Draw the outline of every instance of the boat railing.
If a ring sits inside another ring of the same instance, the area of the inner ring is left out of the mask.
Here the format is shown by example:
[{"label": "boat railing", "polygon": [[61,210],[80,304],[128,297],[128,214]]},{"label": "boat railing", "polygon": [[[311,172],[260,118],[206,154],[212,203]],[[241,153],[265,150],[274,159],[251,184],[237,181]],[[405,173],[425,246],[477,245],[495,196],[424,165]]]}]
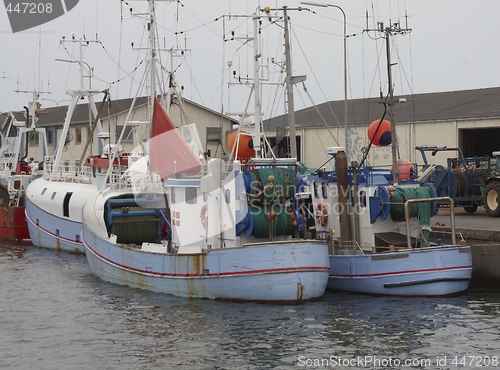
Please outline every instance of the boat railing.
[{"label": "boat railing", "polygon": [[361,247],[357,241],[353,240],[351,241],[333,241],[333,243],[329,243],[329,254],[334,255],[345,254],[350,255],[361,254],[365,254],[365,251]]},{"label": "boat railing", "polygon": [[408,247],[411,247],[412,243],[411,241],[410,226],[410,213],[409,208],[410,204],[424,202],[429,202],[444,201],[449,203],[450,209],[451,234],[451,243],[456,246],[457,240],[455,232],[455,225],[454,204],[453,200],[449,197],[435,197],[433,198],[426,198],[408,199],[404,204],[404,208],[406,224],[406,228],[407,242]]},{"label": "boat railing", "polygon": [[[457,232],[453,233],[451,231],[439,230],[435,230],[431,230],[429,235],[430,241],[432,246],[453,245],[464,245],[466,242],[463,237],[462,233]],[[456,239],[456,243],[452,243],[452,234],[454,234]]]},{"label": "boat railing", "polygon": [[43,178],[53,181],[59,181],[75,183],[91,183],[91,178],[92,173],[90,167],[80,166],[80,163],[77,161],[66,161],[61,165],[54,166],[53,157],[45,157],[44,161],[43,172]]},{"label": "boat railing", "polygon": [[140,174],[134,175],[123,171],[118,167],[114,167],[110,174],[109,182],[107,184],[108,187],[115,190],[131,190],[135,193],[164,193],[164,187],[160,177],[154,173]]}]

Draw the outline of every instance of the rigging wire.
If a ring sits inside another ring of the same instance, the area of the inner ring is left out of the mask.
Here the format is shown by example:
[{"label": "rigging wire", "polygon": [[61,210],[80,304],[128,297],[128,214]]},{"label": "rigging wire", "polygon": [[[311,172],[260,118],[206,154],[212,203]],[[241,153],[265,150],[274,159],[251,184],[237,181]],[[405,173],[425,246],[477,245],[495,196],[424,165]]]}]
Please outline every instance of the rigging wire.
[{"label": "rigging wire", "polygon": [[[333,116],[338,126],[341,127],[340,121],[339,120],[335,113],[326,96],[326,94],[323,89],[316,74],[309,61],[300,42],[296,36],[295,32],[292,33],[295,37],[302,53],[305,58],[307,64],[323,96],[329,109]],[[305,86],[305,84],[302,85]]]},{"label": "rigging wire", "polygon": [[[120,81],[120,73],[122,45],[123,27],[123,0],[121,0],[120,13],[120,17],[119,38],[118,60],[117,77],[117,81]],[[119,96],[119,86],[117,86],[116,91],[116,95]],[[107,51],[106,50],[103,45],[102,45],[105,51]]]},{"label": "rigging wire", "polygon": [[[304,82],[302,82],[303,88],[309,98],[310,102],[312,103],[315,110],[324,124],[327,129],[328,133],[332,136],[332,138],[337,145],[339,145],[338,141],[337,140],[331,131],[331,128],[326,121],[320,111],[317,105],[313,100],[306,87]],[[312,117],[311,120],[312,122]],[[339,127],[340,129],[340,124]]]}]

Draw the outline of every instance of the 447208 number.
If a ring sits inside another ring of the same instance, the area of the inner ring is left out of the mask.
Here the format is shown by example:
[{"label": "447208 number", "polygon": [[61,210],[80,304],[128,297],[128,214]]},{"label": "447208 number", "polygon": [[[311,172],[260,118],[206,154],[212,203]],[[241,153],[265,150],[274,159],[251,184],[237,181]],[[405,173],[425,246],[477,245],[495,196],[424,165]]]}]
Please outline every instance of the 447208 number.
[{"label": "447208 number", "polygon": [[49,2],[45,3],[33,3],[25,2],[21,3],[7,3],[6,8],[7,13],[32,14],[48,14],[52,13],[53,9],[52,3]]}]

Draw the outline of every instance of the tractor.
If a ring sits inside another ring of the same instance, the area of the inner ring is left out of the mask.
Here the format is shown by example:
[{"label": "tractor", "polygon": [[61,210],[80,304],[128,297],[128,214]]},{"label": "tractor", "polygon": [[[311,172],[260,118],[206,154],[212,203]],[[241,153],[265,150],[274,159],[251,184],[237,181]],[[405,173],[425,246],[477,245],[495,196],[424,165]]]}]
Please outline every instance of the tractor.
[{"label": "tractor", "polygon": [[486,211],[489,216],[496,217],[500,217],[500,201],[499,203],[500,195],[500,151],[496,151],[492,153],[493,155],[493,159],[491,159],[492,165],[495,164],[490,175],[486,181],[484,193],[484,204]]},{"label": "tractor", "polygon": [[[434,185],[438,197],[445,196],[452,198],[456,207],[463,207],[466,212],[470,213],[474,213],[479,206],[484,206],[488,215],[492,217],[500,217],[500,151],[493,153],[493,159],[488,156],[482,157],[464,157],[461,148],[453,148],[430,146],[417,146],[416,149],[419,150],[423,158],[425,170],[422,178],[422,182],[429,182]],[[426,152],[431,152],[431,156],[435,156],[438,151],[453,151],[458,152],[458,158],[447,158],[447,168],[440,165],[430,165],[426,156]]]}]

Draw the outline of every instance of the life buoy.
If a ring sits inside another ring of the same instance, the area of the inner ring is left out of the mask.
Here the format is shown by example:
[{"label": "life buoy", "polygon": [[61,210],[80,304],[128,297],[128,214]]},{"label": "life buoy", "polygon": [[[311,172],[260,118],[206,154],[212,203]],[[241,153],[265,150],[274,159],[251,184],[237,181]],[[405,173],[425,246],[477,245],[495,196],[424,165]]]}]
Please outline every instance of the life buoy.
[{"label": "life buoy", "polygon": [[316,209],[315,216],[316,221],[318,225],[323,226],[323,227],[327,225],[328,219],[328,212],[324,204],[320,203],[319,203]]},{"label": "life buoy", "polygon": [[204,228],[208,227],[207,226],[207,222],[206,215],[208,208],[207,204],[204,204],[201,210],[200,217],[201,223]]}]

